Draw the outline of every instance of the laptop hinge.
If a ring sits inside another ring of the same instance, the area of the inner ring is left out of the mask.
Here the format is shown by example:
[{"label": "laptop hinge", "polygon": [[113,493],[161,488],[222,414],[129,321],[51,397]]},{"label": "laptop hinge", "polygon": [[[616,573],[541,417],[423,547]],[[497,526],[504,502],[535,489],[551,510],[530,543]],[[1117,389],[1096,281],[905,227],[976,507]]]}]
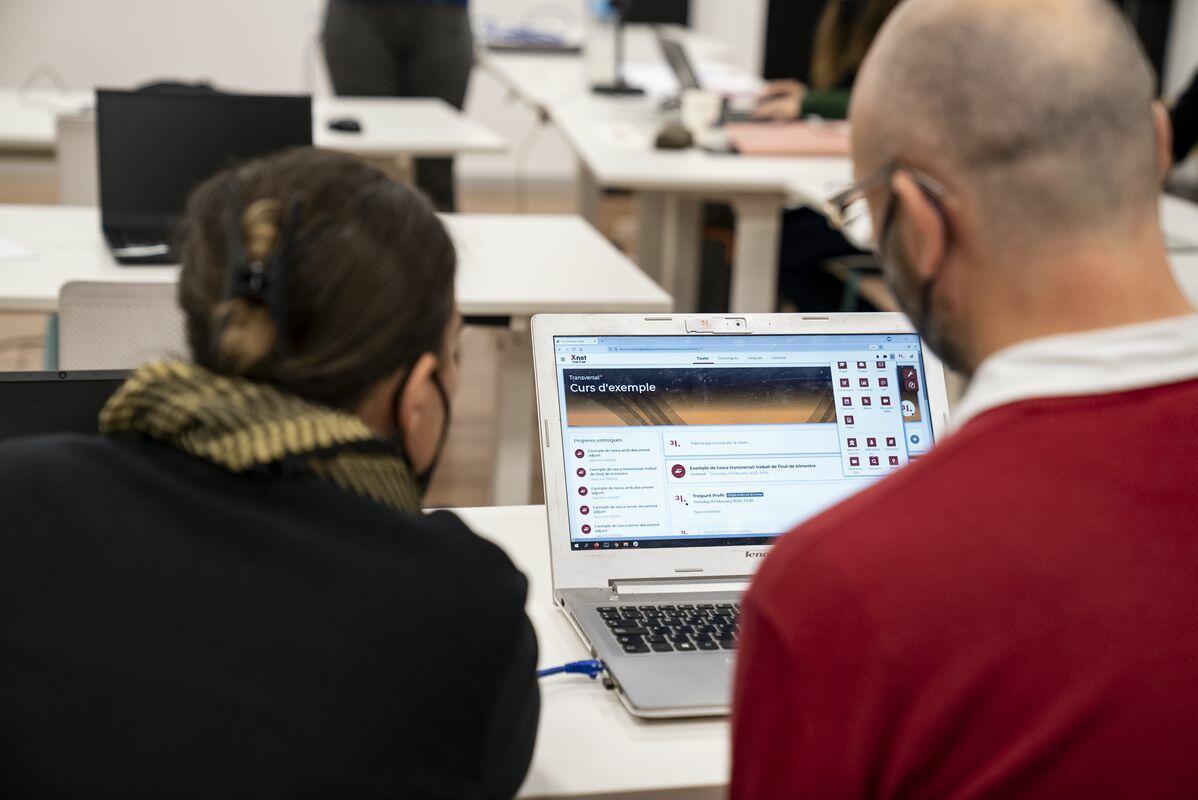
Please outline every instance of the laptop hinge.
[{"label": "laptop hinge", "polygon": [[748,587],[750,578],[746,576],[705,576],[690,578],[677,577],[645,579],[609,579],[609,588],[613,593],[622,595],[631,594],[657,594],[711,592],[744,592]]}]

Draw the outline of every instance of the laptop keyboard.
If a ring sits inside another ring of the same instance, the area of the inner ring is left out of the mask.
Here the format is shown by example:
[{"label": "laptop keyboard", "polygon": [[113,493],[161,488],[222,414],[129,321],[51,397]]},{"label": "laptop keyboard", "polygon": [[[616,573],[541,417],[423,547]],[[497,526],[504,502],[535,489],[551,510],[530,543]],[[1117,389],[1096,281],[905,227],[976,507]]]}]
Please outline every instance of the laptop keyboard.
[{"label": "laptop keyboard", "polygon": [[740,603],[721,603],[713,604],[649,605],[639,606],[632,605],[599,607],[598,613],[624,651],[631,654],[735,650],[737,646]]}]

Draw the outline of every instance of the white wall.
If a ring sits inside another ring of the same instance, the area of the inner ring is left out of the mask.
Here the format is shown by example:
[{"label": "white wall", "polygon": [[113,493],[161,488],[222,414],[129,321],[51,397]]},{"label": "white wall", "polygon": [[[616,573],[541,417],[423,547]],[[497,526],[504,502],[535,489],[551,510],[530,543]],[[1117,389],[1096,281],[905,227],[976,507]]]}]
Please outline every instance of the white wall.
[{"label": "white wall", "polygon": [[[228,87],[272,92],[329,91],[317,40],[325,0],[0,0],[0,86],[18,86],[40,65],[51,65],[71,88],[130,85],[154,78],[206,79]],[[490,76],[476,69],[467,102],[467,113],[506,137],[515,151],[529,134],[537,137],[527,154],[523,174],[536,179],[567,179],[573,176],[574,161],[564,141],[550,128],[532,135],[536,122],[530,110],[511,100]],[[766,0],[695,0],[694,19],[701,30],[730,43],[736,62],[759,71]],[[471,0],[475,19],[493,17],[508,22],[535,22],[543,24],[582,24],[586,0]],[[517,167],[512,156],[474,156],[462,158],[458,172],[463,178],[508,179],[515,175]]]}]

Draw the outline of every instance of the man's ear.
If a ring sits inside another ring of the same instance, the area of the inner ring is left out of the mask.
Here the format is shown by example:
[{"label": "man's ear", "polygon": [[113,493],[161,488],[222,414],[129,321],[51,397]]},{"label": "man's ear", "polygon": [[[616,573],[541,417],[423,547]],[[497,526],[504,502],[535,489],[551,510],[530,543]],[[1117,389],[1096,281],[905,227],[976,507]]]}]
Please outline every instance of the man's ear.
[{"label": "man's ear", "polygon": [[[902,243],[909,266],[924,280],[933,279],[939,272],[941,264],[945,256],[946,220],[920,187],[910,176],[900,170],[892,178],[891,187],[900,210],[894,224],[899,226],[895,232],[902,237]],[[906,218],[906,225],[899,225],[899,216]]]},{"label": "man's ear", "polygon": [[1160,183],[1163,184],[1173,166],[1173,132],[1171,119],[1167,110],[1161,102],[1153,101],[1153,110],[1156,148]]}]

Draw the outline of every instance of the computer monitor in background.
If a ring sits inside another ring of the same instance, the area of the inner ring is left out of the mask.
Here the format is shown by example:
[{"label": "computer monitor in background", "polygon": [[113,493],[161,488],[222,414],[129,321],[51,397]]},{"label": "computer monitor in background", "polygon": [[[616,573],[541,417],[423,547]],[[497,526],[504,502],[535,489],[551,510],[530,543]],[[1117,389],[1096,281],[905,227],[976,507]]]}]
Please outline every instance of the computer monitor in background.
[{"label": "computer monitor in background", "polygon": [[129,374],[124,371],[98,371],[94,372],[24,372],[0,373],[0,442],[13,438],[58,433],[98,433],[98,415],[108,399],[121,385]]},{"label": "computer monitor in background", "polygon": [[310,96],[259,96],[211,92],[129,91],[98,90],[97,95],[97,138],[101,216],[105,237],[120,263],[169,263],[175,260],[170,244],[190,191],[203,180],[232,165],[288,147],[311,145],[313,134]]},{"label": "computer monitor in background", "polygon": [[627,9],[625,18],[628,23],[647,23],[689,25],[690,15],[690,0],[626,0]]}]

